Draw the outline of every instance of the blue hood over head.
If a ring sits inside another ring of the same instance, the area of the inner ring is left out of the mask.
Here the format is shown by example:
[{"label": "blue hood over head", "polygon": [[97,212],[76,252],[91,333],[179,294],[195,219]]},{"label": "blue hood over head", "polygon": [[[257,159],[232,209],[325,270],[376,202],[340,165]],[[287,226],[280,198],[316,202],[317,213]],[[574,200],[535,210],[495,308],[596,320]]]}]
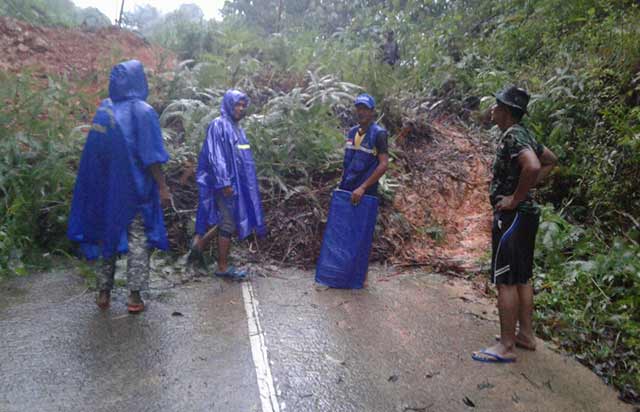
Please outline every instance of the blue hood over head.
[{"label": "blue hood over head", "polygon": [[232,89],[226,91],[221,104],[221,115],[235,122],[233,116],[235,105],[239,102],[244,100],[246,105],[245,109],[247,109],[250,103],[250,100],[246,94],[238,90]]},{"label": "blue hood over head", "polygon": [[142,63],[136,60],[131,60],[119,64],[113,67],[110,77],[109,92],[110,97],[113,102],[117,102],[132,99],[146,100],[149,94],[147,81]]},{"label": "blue hood over head", "polygon": [[233,188],[233,196],[223,199],[228,209],[232,211],[238,237],[244,239],[254,232],[259,236],[267,235],[255,164],[250,144],[244,131],[232,117],[234,106],[243,99],[248,107],[249,99],[244,93],[236,90],[229,90],[224,95],[221,106],[221,116],[211,121],[199,158],[196,177],[199,187],[199,203],[195,229],[198,234],[203,235],[213,226],[221,223],[222,215],[216,198],[222,196],[221,191],[228,187]]},{"label": "blue hood over head", "polygon": [[97,111],[81,157],[70,214],[67,235],[73,241],[79,243],[83,254],[89,259],[108,258],[128,250],[128,228],[135,216],[140,215],[144,222],[148,248],[168,249],[168,242],[157,185],[150,170],[151,165],[165,163],[169,157],[164,147],[163,138],[157,114],[144,100],[149,93],[142,64],[134,60],[118,64],[113,68],[109,87],[111,98],[103,101]]}]

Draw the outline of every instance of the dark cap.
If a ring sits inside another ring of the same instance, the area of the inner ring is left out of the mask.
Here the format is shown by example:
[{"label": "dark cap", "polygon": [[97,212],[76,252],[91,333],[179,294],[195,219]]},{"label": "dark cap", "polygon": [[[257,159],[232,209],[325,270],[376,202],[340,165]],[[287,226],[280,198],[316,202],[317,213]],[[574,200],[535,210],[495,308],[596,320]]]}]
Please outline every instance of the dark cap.
[{"label": "dark cap", "polygon": [[521,88],[514,86],[509,86],[504,89],[496,94],[496,100],[501,103],[507,106],[521,110],[523,113],[527,113],[527,106],[530,100],[530,96],[527,91]]}]

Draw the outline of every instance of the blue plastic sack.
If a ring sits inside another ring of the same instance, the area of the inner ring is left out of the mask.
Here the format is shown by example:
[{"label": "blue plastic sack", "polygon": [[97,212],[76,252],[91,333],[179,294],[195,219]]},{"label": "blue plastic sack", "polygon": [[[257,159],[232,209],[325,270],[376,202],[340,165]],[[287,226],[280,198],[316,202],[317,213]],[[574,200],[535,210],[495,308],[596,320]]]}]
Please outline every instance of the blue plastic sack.
[{"label": "blue plastic sack", "polygon": [[316,282],[329,287],[336,288],[358,289],[362,288],[366,277],[378,210],[378,201],[377,197],[365,195],[357,206],[351,203],[351,192],[336,189],[333,194],[319,258],[316,269]]}]

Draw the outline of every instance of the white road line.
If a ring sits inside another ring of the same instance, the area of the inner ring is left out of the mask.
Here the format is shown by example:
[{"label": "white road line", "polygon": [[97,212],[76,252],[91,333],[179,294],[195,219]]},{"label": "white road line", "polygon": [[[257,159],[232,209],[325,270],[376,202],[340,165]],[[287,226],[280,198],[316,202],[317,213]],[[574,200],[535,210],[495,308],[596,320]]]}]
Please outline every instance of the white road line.
[{"label": "white road line", "polygon": [[254,292],[250,282],[247,281],[242,283],[242,291],[245,308],[247,314],[249,334],[251,347],[257,378],[262,407],[262,412],[280,412],[280,408],[278,402],[270,366],[265,342],[264,333],[260,324],[258,310],[258,301],[256,300]]}]

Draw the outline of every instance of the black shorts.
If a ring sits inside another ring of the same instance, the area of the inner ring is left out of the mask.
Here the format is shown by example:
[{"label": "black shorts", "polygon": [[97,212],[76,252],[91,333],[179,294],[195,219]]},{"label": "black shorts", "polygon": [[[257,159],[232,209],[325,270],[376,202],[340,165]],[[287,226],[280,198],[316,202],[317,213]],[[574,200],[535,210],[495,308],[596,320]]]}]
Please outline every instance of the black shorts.
[{"label": "black shorts", "polygon": [[540,218],[538,214],[529,214],[513,211],[497,212],[494,215],[492,234],[492,260],[491,275],[493,284],[503,284],[510,285],[525,284],[532,278],[535,242]]}]

